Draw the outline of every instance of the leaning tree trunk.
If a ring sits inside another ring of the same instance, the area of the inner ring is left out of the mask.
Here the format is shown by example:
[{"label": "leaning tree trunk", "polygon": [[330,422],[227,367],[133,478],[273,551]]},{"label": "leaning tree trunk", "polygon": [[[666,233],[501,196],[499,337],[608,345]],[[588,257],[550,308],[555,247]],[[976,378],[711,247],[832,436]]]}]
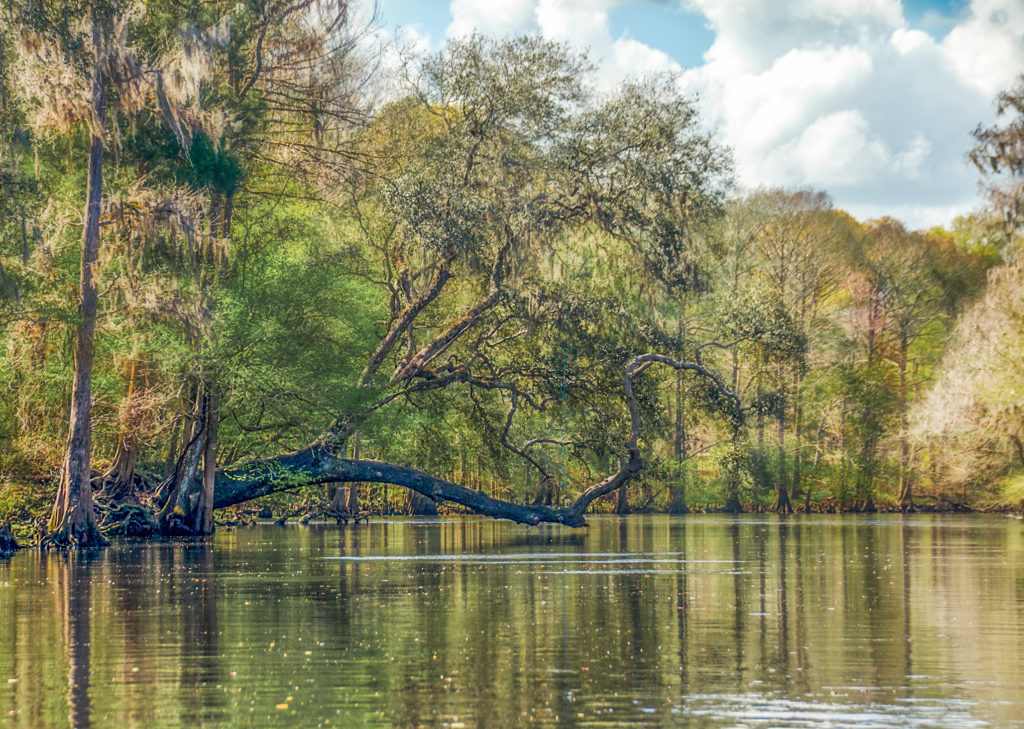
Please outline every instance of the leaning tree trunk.
[{"label": "leaning tree trunk", "polygon": [[[218,409],[216,396],[204,382],[197,387],[197,394],[190,434],[169,482],[165,482],[160,489],[163,500],[158,519],[162,533],[173,536],[207,536],[213,532],[213,521],[212,512],[215,505],[216,471],[215,463],[217,442]],[[200,477],[200,464],[203,460],[202,474]]]},{"label": "leaning tree trunk", "polygon": [[568,506],[558,508],[537,504],[517,504],[501,500],[415,469],[376,461],[337,458],[334,447],[335,435],[329,434],[313,445],[293,453],[249,463],[234,469],[218,471],[216,477],[214,507],[221,508],[258,498],[268,494],[305,485],[370,482],[403,486],[438,503],[449,501],[463,506],[476,513],[531,525],[548,522],[574,526],[585,526],[584,512],[594,500],[618,490],[638,474],[643,464],[638,443],[641,426],[641,419],[633,388],[633,378],[657,362],[679,370],[692,371],[713,381],[720,392],[735,403],[737,421],[743,413],[739,397],[698,359],[697,363],[679,362],[666,356],[652,353],[637,356],[625,367],[624,388],[631,421],[630,436],[625,445],[627,453],[616,472],[586,489]]},{"label": "leaning tree trunk", "polygon": [[105,546],[107,542],[100,532],[95,515],[90,478],[92,374],[94,354],[94,337],[98,299],[95,277],[99,245],[99,228],[102,196],[104,140],[102,128],[106,118],[105,79],[99,56],[101,52],[101,32],[98,18],[93,17],[92,26],[93,43],[97,57],[93,76],[92,97],[93,123],[91,127],[87,193],[80,275],[80,291],[68,443],[45,542],[47,546],[77,546],[82,547]]}]

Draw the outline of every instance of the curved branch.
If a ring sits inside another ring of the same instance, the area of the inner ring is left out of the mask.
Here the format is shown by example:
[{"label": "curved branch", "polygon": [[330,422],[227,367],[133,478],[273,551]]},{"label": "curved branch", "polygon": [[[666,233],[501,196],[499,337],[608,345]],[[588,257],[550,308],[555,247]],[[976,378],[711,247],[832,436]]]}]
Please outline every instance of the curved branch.
[{"label": "curved branch", "polygon": [[476,304],[463,316],[421,348],[407,363],[400,364],[391,377],[390,384],[395,384],[401,381],[410,379],[420,373],[434,359],[443,353],[467,331],[477,324],[483,316],[497,305],[501,297],[508,267],[508,260],[515,238],[510,235],[498,250],[491,270],[488,295]]},{"label": "curved branch", "polygon": [[535,459],[526,452],[526,447],[518,448],[508,441],[508,437],[518,405],[518,396],[517,391],[513,389],[511,392],[511,399],[510,408],[507,414],[504,426],[500,434],[499,440],[506,449],[524,459],[536,468],[544,481],[553,480],[551,474]]},{"label": "curved branch", "polygon": [[421,296],[408,304],[391,327],[369,360],[360,377],[360,382],[364,387],[368,385],[399,338],[411,326],[413,321],[422,310],[438,297],[445,285],[453,276],[449,269],[452,258],[447,256],[441,263],[429,290]]},{"label": "curved branch", "polygon": [[[648,353],[633,358],[625,368],[624,387],[631,423],[629,438],[626,443],[627,454],[618,471],[588,488],[568,507],[556,508],[539,505],[521,505],[494,498],[413,468],[369,460],[353,460],[336,457],[327,437],[309,447],[283,456],[253,462],[234,469],[220,469],[215,476],[215,508],[222,508],[280,491],[302,486],[334,482],[366,482],[398,485],[415,491],[438,503],[448,501],[459,504],[478,514],[533,525],[545,522],[576,526],[585,526],[584,512],[594,500],[615,490],[636,476],[643,464],[638,442],[642,421],[633,388],[634,378],[654,364],[664,364],[677,370],[686,370],[711,379],[722,394],[734,400],[739,418],[743,411],[739,396],[727,388],[715,373],[698,363],[681,362],[660,354]],[[515,397],[526,396],[507,384],[471,378],[464,373],[452,373],[454,381],[471,382],[477,386],[511,390]],[[507,438],[513,408],[506,420],[503,440]],[[350,421],[339,417],[339,428]],[[380,405],[403,393],[397,393]]]},{"label": "curved branch", "polygon": [[664,364],[676,370],[691,371],[712,381],[720,392],[731,399],[735,404],[738,417],[742,415],[743,410],[739,396],[727,387],[715,373],[704,366],[701,362],[695,363],[681,362],[670,357],[654,353],[648,353],[634,357],[626,367],[624,378],[624,387],[631,420],[630,436],[626,443],[627,457],[622,463],[618,471],[584,491],[567,509],[573,514],[581,518],[586,509],[594,500],[614,491],[637,475],[644,464],[637,444],[642,423],[633,388],[634,378],[656,363]]},{"label": "curved branch", "polygon": [[438,503],[448,501],[462,505],[476,513],[495,518],[502,518],[529,525],[536,525],[542,522],[561,523],[570,526],[584,526],[583,516],[568,509],[559,509],[538,505],[521,505],[492,498],[482,493],[412,468],[370,460],[352,460],[333,457],[322,449],[311,447],[288,455],[256,462],[237,469],[217,471],[214,507],[221,508],[240,503],[278,491],[302,486],[335,482],[358,482],[387,483],[401,486],[417,492]]}]

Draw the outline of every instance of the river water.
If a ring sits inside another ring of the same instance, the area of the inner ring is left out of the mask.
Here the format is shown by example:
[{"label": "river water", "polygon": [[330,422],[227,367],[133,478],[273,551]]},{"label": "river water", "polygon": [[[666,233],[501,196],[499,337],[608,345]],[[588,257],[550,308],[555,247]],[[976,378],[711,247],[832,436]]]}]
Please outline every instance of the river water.
[{"label": "river water", "polygon": [[512,726],[805,727],[1024,727],[1024,523],[1004,517],[918,515],[909,517],[597,517],[586,530],[523,526],[474,518],[376,521],[355,526],[259,527],[219,533],[211,544],[116,545],[95,555],[20,553],[0,565],[0,727],[503,727]]}]

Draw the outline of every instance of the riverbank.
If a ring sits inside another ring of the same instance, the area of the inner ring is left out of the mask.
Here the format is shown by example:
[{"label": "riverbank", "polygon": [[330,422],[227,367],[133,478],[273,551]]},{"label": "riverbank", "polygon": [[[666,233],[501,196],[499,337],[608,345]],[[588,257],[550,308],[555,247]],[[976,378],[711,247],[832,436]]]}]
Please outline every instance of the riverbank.
[{"label": "riverbank", "polygon": [[[220,510],[216,514],[217,529],[233,529],[261,524],[283,526],[287,524],[305,526],[313,522],[347,525],[371,518],[406,517],[415,515],[400,509],[378,509],[355,513],[333,512],[326,503],[276,509],[254,502],[249,505]],[[882,514],[1024,514],[1024,503],[1017,507],[1006,504],[975,506],[934,499],[923,499],[908,509],[901,509],[898,504],[887,502],[842,505],[827,501],[799,505],[790,512],[780,516]],[[181,539],[180,535],[162,535],[154,513],[149,506],[139,503],[110,504],[100,501],[97,506],[102,533],[108,538],[159,542],[168,539]],[[45,528],[48,509],[29,510],[27,504],[14,513],[21,518],[10,518],[0,521],[0,557],[7,557],[22,549],[39,547]],[[631,509],[629,514],[641,516],[672,516],[726,514],[775,514],[768,504],[749,502],[739,511],[730,511],[717,504],[697,504],[681,513],[672,513],[664,509]],[[438,516],[476,516],[472,512],[443,505],[438,511]],[[588,513],[589,517],[615,515],[609,502]]]}]

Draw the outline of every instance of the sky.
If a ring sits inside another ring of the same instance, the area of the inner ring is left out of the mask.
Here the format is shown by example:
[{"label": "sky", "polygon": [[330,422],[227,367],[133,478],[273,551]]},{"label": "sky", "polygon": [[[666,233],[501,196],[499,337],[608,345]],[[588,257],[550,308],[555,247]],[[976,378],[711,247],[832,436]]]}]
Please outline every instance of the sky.
[{"label": "sky", "polygon": [[626,77],[667,70],[678,73],[681,87],[696,98],[705,124],[733,149],[738,184],[747,189],[763,186],[827,190],[836,205],[863,220],[890,215],[917,229],[944,224],[981,206],[977,172],[965,162],[974,127],[995,121],[994,97],[1024,73],[1024,0],[488,0],[377,0],[379,25],[413,47],[436,52],[450,39],[476,32],[497,37],[535,33],[585,49],[599,66],[599,82],[609,89]]}]

